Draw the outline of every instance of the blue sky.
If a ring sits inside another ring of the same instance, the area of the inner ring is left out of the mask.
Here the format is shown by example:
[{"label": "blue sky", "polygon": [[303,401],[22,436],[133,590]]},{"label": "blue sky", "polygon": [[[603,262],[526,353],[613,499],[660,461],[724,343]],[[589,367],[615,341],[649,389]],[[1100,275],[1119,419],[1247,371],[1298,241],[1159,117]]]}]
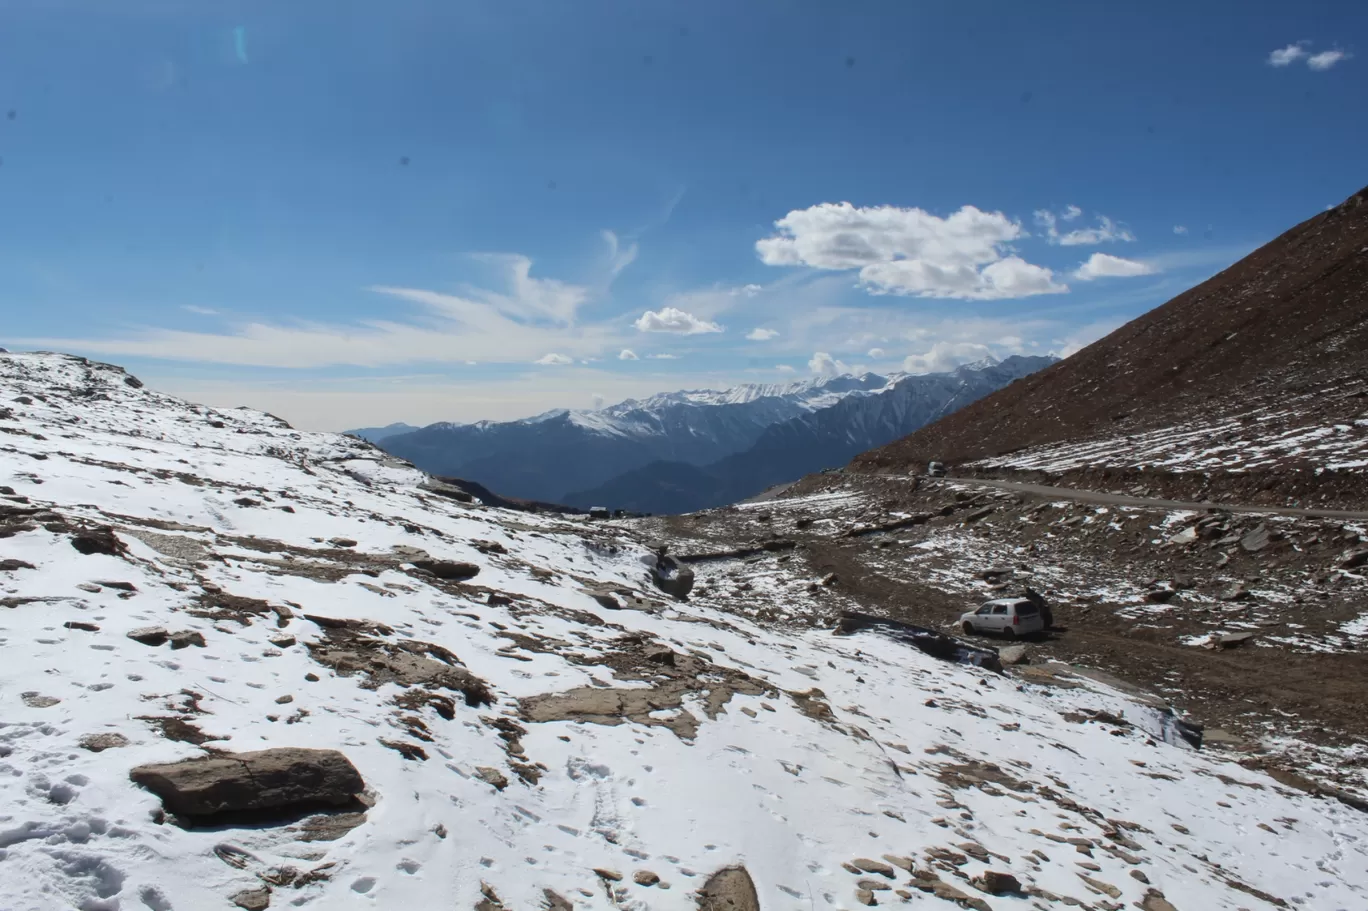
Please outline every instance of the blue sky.
[{"label": "blue sky", "polygon": [[1186,288],[1364,185],[1367,4],[1336,2],[985,3],[768,0],[465,2],[454,0],[193,4],[155,0],[0,0],[0,345],[64,349],[124,364],[158,388],[217,404],[260,406],[307,428],[512,417],[675,389],[777,381],[848,369],[931,371],[988,354],[1069,352]]}]

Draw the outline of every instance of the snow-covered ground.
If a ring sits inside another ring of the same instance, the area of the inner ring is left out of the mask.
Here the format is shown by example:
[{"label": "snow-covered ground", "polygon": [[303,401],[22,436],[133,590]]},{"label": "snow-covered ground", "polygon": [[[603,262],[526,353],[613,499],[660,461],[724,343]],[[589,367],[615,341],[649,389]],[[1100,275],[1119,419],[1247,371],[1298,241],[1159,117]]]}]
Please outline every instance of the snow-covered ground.
[{"label": "snow-covered ground", "polygon": [[1317,403],[1296,401],[1279,406],[1267,406],[1228,416],[1202,416],[1182,424],[1131,434],[1115,434],[1082,441],[1037,446],[971,463],[971,467],[1039,471],[1059,473],[1082,468],[1138,468],[1193,473],[1221,471],[1239,473],[1283,467],[1308,467],[1318,470],[1361,472],[1368,469],[1368,403],[1357,408],[1358,418],[1306,424],[1306,415]]},{"label": "snow-covered ground", "polygon": [[[269,885],[271,908],[557,908],[545,889],[575,908],[696,908],[695,892],[714,870],[743,863],[765,909],[852,908],[863,902],[957,908],[961,896],[991,908],[1255,908],[1358,909],[1368,906],[1368,814],[1285,788],[1266,776],[1163,741],[1155,711],[1087,678],[1052,688],[935,660],[881,635],[766,626],[698,598],[669,604],[648,585],[645,549],[620,528],[457,503],[420,487],[423,476],[355,439],[294,431],[266,414],[206,409],[145,390],[119,370],[62,356],[0,354],[0,504],[0,906],[9,909],[231,909],[234,896]],[[159,799],[128,780],[131,767],[203,754],[291,746],[340,749],[361,772],[373,803],[362,823],[328,842],[299,824],[187,829],[156,820]],[[490,704],[473,705],[438,682],[406,687],[363,669],[370,654],[443,655],[489,687]],[[987,896],[969,882],[988,870],[1014,873],[1031,896]],[[148,646],[125,635],[146,626],[200,634],[204,644]],[[81,553],[72,542],[91,526],[109,526],[126,553]],[[415,567],[424,558],[477,564],[473,580],[446,582]],[[346,676],[330,650],[342,641],[357,649]],[[622,707],[554,720],[587,703]],[[359,635],[343,641],[328,631],[344,618]]]}]

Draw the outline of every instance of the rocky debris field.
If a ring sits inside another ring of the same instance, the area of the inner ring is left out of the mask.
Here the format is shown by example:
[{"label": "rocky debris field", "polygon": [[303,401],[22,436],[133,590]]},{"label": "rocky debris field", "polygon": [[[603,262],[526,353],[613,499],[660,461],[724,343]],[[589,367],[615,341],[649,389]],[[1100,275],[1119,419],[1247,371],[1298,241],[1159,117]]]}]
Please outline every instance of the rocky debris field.
[{"label": "rocky debris field", "polygon": [[[857,566],[813,545],[841,534],[829,519],[904,521],[893,511],[855,516],[862,493],[770,505],[769,523],[792,539],[735,556],[750,539],[706,516],[671,552],[733,552],[688,563],[697,583],[684,601],[653,585],[650,537],[669,528],[530,515],[444,494],[421,474],[355,439],[297,431],[263,413],[207,409],[151,392],[122,370],[65,356],[0,354],[0,762],[0,889],[6,909],[421,908],[525,909],[842,909],[906,903],[929,908],[1358,909],[1368,900],[1368,814],[1174,737],[1171,712],[1116,681],[1031,663],[1040,675],[1012,675],[936,657],[873,624],[836,624],[838,613],[861,605]],[[877,544],[926,530],[909,524],[863,537],[869,553],[897,553]],[[982,508],[943,491],[960,522]]]},{"label": "rocky debris field", "polygon": [[[1361,803],[1368,795],[1368,727],[1362,709],[1362,681],[1368,678],[1368,522],[1210,510],[1180,511],[1089,504],[982,488],[968,482],[831,473],[805,480],[772,499],[689,516],[652,520],[652,531],[682,554],[718,554],[748,539],[756,552],[740,559],[702,560],[698,587],[727,609],[763,621],[827,629],[843,611],[864,611],[955,633],[959,616],[989,599],[1038,591],[1053,608],[1056,629],[1025,646],[1035,662],[1056,661],[1099,669],[1167,700],[1206,724],[1209,747],[1230,750],[1249,765],[1267,765],[1311,788],[1307,775]],[[1006,646],[1000,639],[973,637],[982,644]]]}]

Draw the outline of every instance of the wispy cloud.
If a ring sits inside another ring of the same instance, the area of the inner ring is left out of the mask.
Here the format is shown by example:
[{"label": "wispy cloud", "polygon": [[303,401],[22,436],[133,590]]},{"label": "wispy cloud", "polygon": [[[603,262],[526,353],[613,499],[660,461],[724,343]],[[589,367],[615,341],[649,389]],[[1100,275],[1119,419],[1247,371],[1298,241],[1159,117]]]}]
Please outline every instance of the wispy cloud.
[{"label": "wispy cloud", "polygon": [[550,366],[567,366],[574,363],[574,359],[565,355],[553,352],[545,355],[533,362],[539,365]]},{"label": "wispy cloud", "polygon": [[342,365],[369,367],[425,362],[444,363],[461,362],[528,363],[553,350],[574,357],[594,356],[622,346],[617,328],[602,324],[579,326],[576,322],[577,311],[588,298],[587,287],[532,275],[532,260],[520,255],[484,254],[475,258],[496,268],[503,280],[503,289],[466,288],[462,294],[389,286],[374,286],[370,291],[413,305],[413,310],[396,318],[334,323],[302,320],[240,323],[223,332],[197,332],[152,328],[113,338],[80,337],[20,339],[16,341],[35,347],[88,351],[94,354],[267,367],[310,368]]},{"label": "wispy cloud", "polygon": [[1274,67],[1285,67],[1300,59],[1304,58],[1307,54],[1306,46],[1310,42],[1300,41],[1275,50],[1270,53],[1267,59],[1268,64]]},{"label": "wispy cloud", "polygon": [[218,315],[219,311],[211,308],[195,305],[181,305],[181,309],[194,314],[208,316]]},{"label": "wispy cloud", "polygon": [[775,330],[766,328],[755,328],[746,335],[746,339],[753,341],[766,341],[774,338],[778,336],[779,332]]},{"label": "wispy cloud", "polygon": [[1348,59],[1351,55],[1344,51],[1335,49],[1320,52],[1310,56],[1307,60],[1307,64],[1312,70],[1321,71],[1327,70],[1343,60]]},{"label": "wispy cloud", "polygon": [[630,349],[622,349],[618,355],[618,359],[624,361],[634,361],[639,360],[638,355]]},{"label": "wispy cloud", "polygon": [[1183,225],[1174,225],[1172,230],[1175,235],[1187,235],[1189,232],[1187,227]]},{"label": "wispy cloud", "polygon": [[1092,245],[1115,242],[1132,242],[1136,240],[1135,236],[1126,228],[1105,215],[1098,215],[1096,227],[1080,228],[1061,233],[1058,227],[1059,221],[1071,221],[1079,217],[1083,212],[1076,206],[1070,205],[1061,213],[1057,214],[1045,209],[1037,210],[1033,213],[1035,222],[1044,229],[1049,243],[1063,246]]}]

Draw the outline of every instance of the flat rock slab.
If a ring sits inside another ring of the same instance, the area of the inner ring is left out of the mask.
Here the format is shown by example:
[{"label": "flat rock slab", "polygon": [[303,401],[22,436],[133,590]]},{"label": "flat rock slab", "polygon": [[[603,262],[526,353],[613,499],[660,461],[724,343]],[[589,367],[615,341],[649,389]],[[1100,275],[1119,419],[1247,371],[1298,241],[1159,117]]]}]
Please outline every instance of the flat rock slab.
[{"label": "flat rock slab", "polygon": [[130,779],[161,797],[165,810],[188,821],[206,822],[227,814],[291,815],[320,809],[353,806],[365,783],[351,762],[339,751],[298,748],[277,748],[237,754],[220,754],[173,763],[139,766],[130,771]]}]

